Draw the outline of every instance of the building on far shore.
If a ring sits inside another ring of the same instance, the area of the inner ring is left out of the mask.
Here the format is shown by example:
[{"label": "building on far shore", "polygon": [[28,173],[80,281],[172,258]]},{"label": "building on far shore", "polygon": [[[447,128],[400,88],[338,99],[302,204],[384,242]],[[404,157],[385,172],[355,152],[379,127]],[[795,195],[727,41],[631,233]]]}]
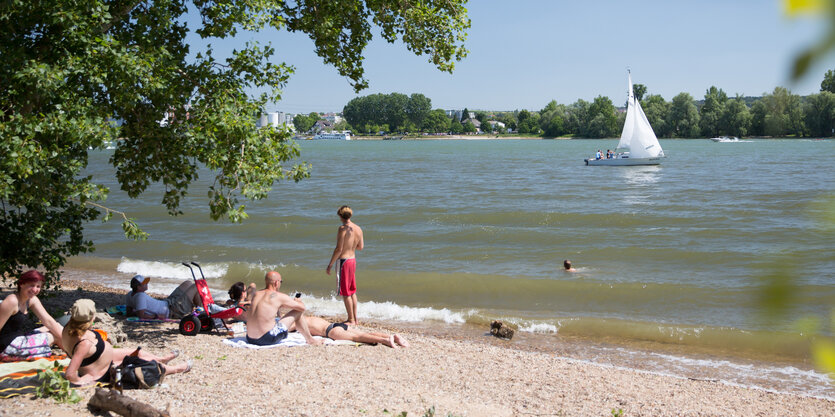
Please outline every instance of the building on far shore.
[{"label": "building on far shore", "polygon": [[475,113],[469,110],[466,115],[462,114],[465,112],[462,110],[446,110],[446,115],[451,118],[459,121],[463,122],[468,119],[475,119]]},{"label": "building on far shore", "polygon": [[492,130],[502,132],[508,133],[512,133],[512,130],[506,128],[506,124],[502,122],[494,120],[488,120],[487,123],[491,126]]},{"label": "building on far shore", "polygon": [[333,130],[334,123],[330,122],[330,121],[323,118],[315,122],[311,130],[316,133],[319,133],[323,131],[329,131]]},{"label": "building on far shore", "polygon": [[330,125],[334,125],[345,119],[340,114],[331,112],[329,112],[331,113],[326,113],[321,116],[322,119],[326,120],[332,124]]},{"label": "building on far shore", "polygon": [[264,127],[271,126],[276,128],[282,125],[286,125],[289,130],[294,131],[293,120],[294,115],[289,113],[281,112],[269,112],[260,116],[256,124],[259,127]]}]

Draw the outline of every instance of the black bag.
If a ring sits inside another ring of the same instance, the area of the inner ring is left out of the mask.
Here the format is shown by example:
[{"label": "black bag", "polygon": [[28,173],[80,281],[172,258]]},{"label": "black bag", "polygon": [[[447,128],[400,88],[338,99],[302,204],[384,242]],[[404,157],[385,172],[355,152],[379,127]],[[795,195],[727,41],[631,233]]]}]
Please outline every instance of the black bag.
[{"label": "black bag", "polygon": [[126,356],[122,362],[121,379],[123,389],[148,389],[162,383],[165,373],[164,368],[156,361],[148,361],[132,356]]}]

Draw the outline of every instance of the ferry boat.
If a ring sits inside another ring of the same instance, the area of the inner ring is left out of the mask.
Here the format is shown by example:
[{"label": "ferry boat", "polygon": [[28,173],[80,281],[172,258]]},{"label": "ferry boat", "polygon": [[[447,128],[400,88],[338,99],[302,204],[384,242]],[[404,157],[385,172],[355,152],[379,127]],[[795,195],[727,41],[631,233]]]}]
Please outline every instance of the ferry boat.
[{"label": "ferry boat", "polygon": [[316,135],[311,139],[316,140],[351,140],[351,136],[350,132],[346,131],[342,132],[325,132],[323,131]]}]

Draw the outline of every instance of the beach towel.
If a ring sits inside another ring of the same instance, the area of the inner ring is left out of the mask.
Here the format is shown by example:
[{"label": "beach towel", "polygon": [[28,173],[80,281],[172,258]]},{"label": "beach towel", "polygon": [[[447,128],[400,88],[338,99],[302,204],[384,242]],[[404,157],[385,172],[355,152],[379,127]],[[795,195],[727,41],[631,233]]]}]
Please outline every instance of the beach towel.
[{"label": "beach towel", "polygon": [[142,319],[138,317],[128,317],[126,320],[127,322],[135,324],[148,324],[169,323],[178,323],[180,320],[172,319]]},{"label": "beach towel", "polygon": [[22,395],[35,394],[37,388],[41,386],[41,383],[37,374],[38,371],[34,371],[30,374],[25,375],[15,374],[0,378],[0,399],[6,399]]},{"label": "beach towel", "polygon": [[[125,321],[136,324],[149,323],[176,323],[180,321],[176,319],[142,319],[138,317],[133,316],[131,317],[127,317]],[[106,308],[106,312],[112,316],[123,316],[127,314],[127,305],[115,305]]]},{"label": "beach towel", "polygon": [[59,366],[69,366],[70,360],[65,355],[61,355],[59,360],[57,354],[55,358],[26,361],[22,361],[0,364],[0,399],[5,399],[21,395],[34,394],[37,387],[41,386],[41,382],[38,377],[38,373],[45,369],[53,369]]},{"label": "beach towel", "polygon": [[0,378],[11,374],[44,369],[51,369],[59,366],[68,366],[71,360],[65,355],[54,355],[53,357],[34,360],[30,360],[4,363],[0,364]]},{"label": "beach towel", "polygon": [[125,305],[115,305],[106,308],[106,312],[111,315],[126,315],[127,313],[127,306]]},{"label": "beach towel", "polygon": [[[307,344],[304,338],[301,334],[295,332],[290,334],[278,344],[265,346],[254,345],[246,342],[246,337],[238,337],[223,339],[222,342],[227,345],[238,348],[261,349],[269,349],[279,347],[284,347],[303,346]],[[346,345],[359,346],[361,343],[345,340],[334,340],[317,336],[313,336],[317,339],[322,340],[325,345]]]}]

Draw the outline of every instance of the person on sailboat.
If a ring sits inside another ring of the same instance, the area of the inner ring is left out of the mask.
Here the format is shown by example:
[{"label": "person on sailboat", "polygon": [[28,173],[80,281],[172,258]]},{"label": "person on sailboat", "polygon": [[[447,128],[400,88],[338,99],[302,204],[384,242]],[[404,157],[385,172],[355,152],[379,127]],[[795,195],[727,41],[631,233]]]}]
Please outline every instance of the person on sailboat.
[{"label": "person on sailboat", "polygon": [[597,150],[596,154],[595,159],[598,160],[602,159],[602,154],[600,150]]},{"label": "person on sailboat", "polygon": [[612,159],[613,155],[613,152],[609,149],[607,149],[606,155],[606,159]]}]

